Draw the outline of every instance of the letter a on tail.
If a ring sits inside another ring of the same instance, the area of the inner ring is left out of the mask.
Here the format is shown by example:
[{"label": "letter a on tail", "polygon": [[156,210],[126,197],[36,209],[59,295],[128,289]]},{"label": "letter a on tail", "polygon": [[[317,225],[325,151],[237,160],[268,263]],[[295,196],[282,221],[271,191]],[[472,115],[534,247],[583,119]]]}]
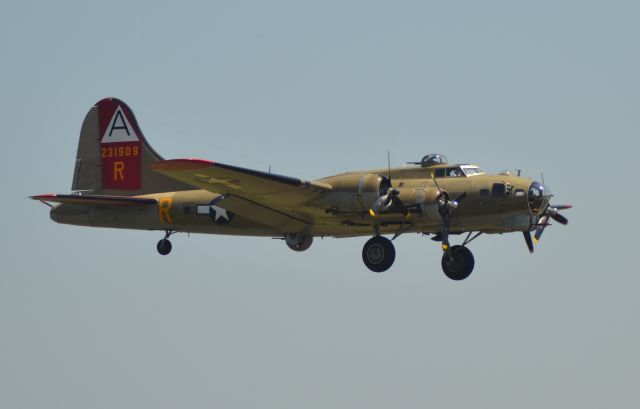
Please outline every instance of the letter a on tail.
[{"label": "letter a on tail", "polygon": [[115,100],[106,99],[99,102],[99,111],[101,159],[103,182],[103,187],[108,189],[135,190],[141,189],[141,168],[142,148],[138,130],[135,121],[130,118],[131,113]]}]

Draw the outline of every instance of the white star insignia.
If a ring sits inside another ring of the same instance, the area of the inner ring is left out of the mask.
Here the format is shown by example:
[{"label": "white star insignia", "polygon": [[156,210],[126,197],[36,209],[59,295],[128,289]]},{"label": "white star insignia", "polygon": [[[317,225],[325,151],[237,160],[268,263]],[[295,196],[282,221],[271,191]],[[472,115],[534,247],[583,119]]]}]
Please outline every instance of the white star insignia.
[{"label": "white star insignia", "polygon": [[196,181],[203,183],[214,185],[222,185],[227,186],[234,189],[241,189],[242,187],[238,185],[239,181],[235,179],[221,178],[217,178],[205,174],[197,173],[193,175]]},{"label": "white star insignia", "polygon": [[221,217],[228,221],[230,221],[230,219],[227,213],[226,209],[213,205],[210,207],[214,210],[215,214],[215,221],[218,221]]}]

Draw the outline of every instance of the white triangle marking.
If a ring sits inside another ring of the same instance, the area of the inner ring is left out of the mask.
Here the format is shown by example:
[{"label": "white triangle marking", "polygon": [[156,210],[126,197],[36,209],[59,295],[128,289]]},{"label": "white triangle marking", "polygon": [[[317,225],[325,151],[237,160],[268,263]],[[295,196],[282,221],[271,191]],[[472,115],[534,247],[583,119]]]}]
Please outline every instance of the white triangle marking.
[{"label": "white triangle marking", "polygon": [[101,143],[137,142],[139,139],[133,127],[130,123],[121,106],[118,106],[111,119],[101,140]]}]

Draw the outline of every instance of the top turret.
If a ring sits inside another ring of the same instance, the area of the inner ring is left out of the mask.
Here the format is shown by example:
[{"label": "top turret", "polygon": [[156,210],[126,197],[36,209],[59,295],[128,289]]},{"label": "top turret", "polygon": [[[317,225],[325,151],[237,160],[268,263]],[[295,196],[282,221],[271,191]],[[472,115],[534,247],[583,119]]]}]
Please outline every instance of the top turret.
[{"label": "top turret", "polygon": [[440,165],[448,163],[446,156],[439,154],[428,154],[423,157],[420,162],[410,162],[408,163],[419,165],[422,167],[429,167],[437,165]]}]

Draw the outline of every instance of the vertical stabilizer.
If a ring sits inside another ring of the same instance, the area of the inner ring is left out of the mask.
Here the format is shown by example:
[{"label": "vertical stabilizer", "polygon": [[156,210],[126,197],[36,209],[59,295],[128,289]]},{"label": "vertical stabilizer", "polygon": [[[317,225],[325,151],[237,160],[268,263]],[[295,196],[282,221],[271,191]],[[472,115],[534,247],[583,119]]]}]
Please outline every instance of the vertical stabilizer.
[{"label": "vertical stabilizer", "polygon": [[190,186],[166,177],[150,170],[150,164],[163,158],[150,146],[144,136],[132,111],[127,104],[117,98],[105,98],[96,103],[87,114],[82,124],[72,185],[72,191],[99,194],[128,196],[169,191],[191,190]]}]

